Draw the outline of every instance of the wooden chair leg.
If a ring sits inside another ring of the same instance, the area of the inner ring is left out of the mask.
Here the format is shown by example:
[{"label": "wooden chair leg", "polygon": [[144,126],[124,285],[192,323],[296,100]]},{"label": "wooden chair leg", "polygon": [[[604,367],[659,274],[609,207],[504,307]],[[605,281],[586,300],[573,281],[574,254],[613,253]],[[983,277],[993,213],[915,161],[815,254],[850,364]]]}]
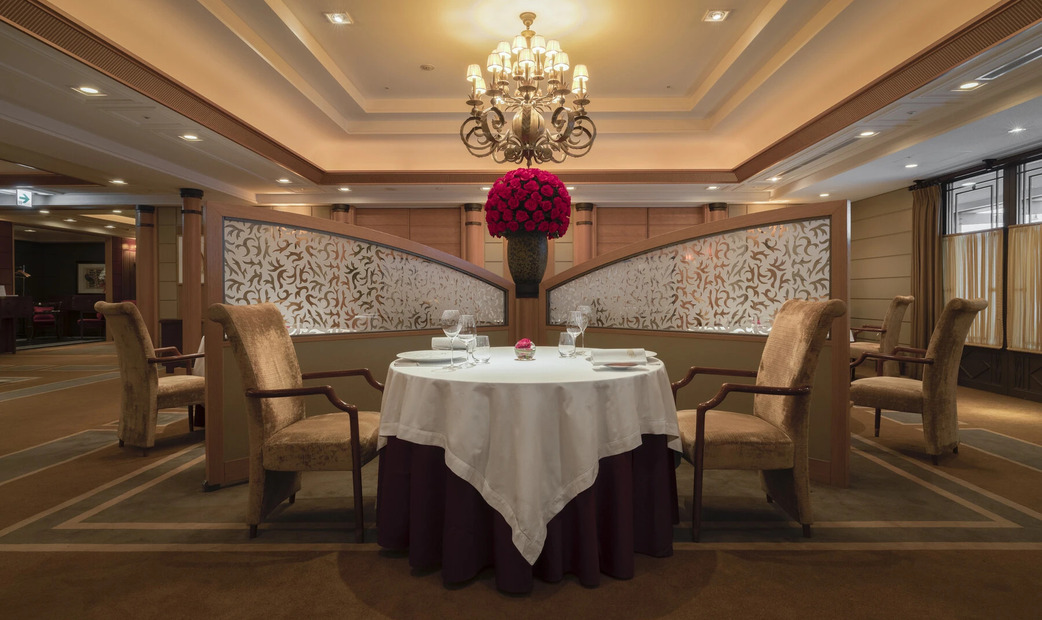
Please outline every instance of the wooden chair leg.
[{"label": "wooden chair leg", "polygon": [[360,468],[355,468],[352,470],[355,520],[355,543],[362,543],[364,540],[364,523],[362,489],[362,477]]},{"label": "wooden chair leg", "polygon": [[252,539],[257,537],[258,531],[258,525],[254,524],[250,524],[252,525],[249,525],[249,538]]},{"label": "wooden chair leg", "polygon": [[770,494],[766,494],[766,497],[767,503],[773,503],[773,499]]},{"label": "wooden chair leg", "polygon": [[142,451],[142,455],[143,457],[147,457],[148,455],[148,448],[144,448],[143,446]]},{"label": "wooden chair leg", "polygon": [[118,445],[120,448],[124,447],[124,441],[121,439],[118,440]]},{"label": "wooden chair leg", "polygon": [[881,416],[881,409],[876,407],[875,412],[874,436],[879,437],[880,430]]},{"label": "wooden chair leg", "polygon": [[811,528],[810,524],[803,524],[802,528],[803,530],[803,534],[804,538],[810,538],[811,536]]},{"label": "wooden chair leg", "polygon": [[954,446],[953,448],[953,452],[954,454],[958,454],[959,450],[958,446]]},{"label": "wooden chair leg", "polygon": [[293,494],[291,494],[288,499],[288,503],[291,505],[295,503],[295,493]]},{"label": "wooden chair leg", "polygon": [[938,455],[931,455],[932,464],[936,466],[939,464],[938,457]]},{"label": "wooden chair leg", "polygon": [[188,426],[190,432],[194,432],[194,427],[195,405],[188,405]]}]

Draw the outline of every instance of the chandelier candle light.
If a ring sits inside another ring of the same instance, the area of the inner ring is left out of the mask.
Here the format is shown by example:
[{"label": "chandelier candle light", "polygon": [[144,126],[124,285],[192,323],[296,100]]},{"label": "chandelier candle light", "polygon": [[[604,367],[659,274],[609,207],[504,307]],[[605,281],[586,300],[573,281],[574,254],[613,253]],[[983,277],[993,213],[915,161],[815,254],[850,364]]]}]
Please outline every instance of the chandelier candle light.
[{"label": "chandelier candle light", "polygon": [[[497,163],[509,162],[531,166],[534,161],[539,164],[550,162],[561,163],[567,156],[580,157],[588,153],[596,136],[596,127],[586,114],[588,70],[584,64],[570,66],[568,54],[562,51],[559,41],[547,40],[530,29],[536,13],[525,12],[519,15],[526,29],[510,43],[500,42],[487,58],[488,83],[484,78],[479,64],[471,64],[467,69],[467,79],[471,85],[470,100],[471,114],[461,126],[460,135],[471,154],[480,157],[492,156]],[[565,107],[566,99],[571,94],[576,95],[571,108]],[[507,125],[505,113],[514,113],[511,122]],[[572,67],[571,82],[566,81],[566,73]],[[544,119],[544,113],[551,113],[549,122]],[[489,107],[485,107],[483,97],[487,97]]]}]

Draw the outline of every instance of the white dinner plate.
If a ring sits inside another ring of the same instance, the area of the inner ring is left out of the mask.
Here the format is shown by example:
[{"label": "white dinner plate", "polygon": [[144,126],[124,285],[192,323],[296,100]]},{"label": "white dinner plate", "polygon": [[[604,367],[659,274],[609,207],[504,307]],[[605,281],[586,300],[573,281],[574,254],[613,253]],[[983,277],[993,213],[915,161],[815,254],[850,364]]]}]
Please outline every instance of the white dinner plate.
[{"label": "white dinner plate", "polygon": [[[452,351],[448,350],[417,350],[398,353],[397,358],[418,362],[432,363],[433,362],[450,362]],[[464,361],[464,351],[455,351],[455,358]]]},{"label": "white dinner plate", "polygon": [[616,362],[612,363],[608,363],[602,364],[597,365],[614,369],[624,369],[636,367],[644,366],[644,364],[637,362]]}]

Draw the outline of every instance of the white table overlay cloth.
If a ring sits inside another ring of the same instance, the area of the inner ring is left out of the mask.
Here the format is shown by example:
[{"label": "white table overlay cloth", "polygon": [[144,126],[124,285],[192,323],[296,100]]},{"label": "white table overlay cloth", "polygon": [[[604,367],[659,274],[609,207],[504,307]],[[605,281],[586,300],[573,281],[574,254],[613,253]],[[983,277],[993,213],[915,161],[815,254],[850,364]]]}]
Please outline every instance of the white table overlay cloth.
[{"label": "white table overlay cloth", "polygon": [[598,475],[599,459],[633,450],[642,443],[641,434],[666,435],[670,449],[681,451],[675,404],[664,365],[656,359],[643,366],[622,369],[595,367],[581,357],[561,358],[551,346],[538,349],[535,361],[515,361],[512,348],[494,348],[491,363],[450,371],[441,366],[395,361],[389,366],[381,408],[380,447],[391,437],[444,449],[447,468],[472,485],[511,527],[513,543],[529,563],[536,562],[545,541],[547,523],[571,500],[592,485]]}]

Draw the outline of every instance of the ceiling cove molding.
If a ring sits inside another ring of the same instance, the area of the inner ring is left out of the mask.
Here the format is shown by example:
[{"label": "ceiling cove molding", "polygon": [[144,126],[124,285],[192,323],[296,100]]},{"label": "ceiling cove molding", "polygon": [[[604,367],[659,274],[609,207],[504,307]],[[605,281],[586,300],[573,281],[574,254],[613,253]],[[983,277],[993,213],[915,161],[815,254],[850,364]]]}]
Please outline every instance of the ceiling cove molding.
[{"label": "ceiling cove molding", "polygon": [[100,187],[99,184],[61,174],[47,173],[28,173],[24,174],[0,174],[0,186],[5,188],[38,186],[45,187],[57,186],[68,187]]},{"label": "ceiling cove molding", "polygon": [[1010,0],[945,38],[805,124],[740,165],[735,169],[738,179],[745,180],[847,127],[924,86],[945,73],[1010,37],[1042,20],[1042,0]]},{"label": "ceiling cove molding", "polygon": [[323,171],[313,164],[218,106],[101,36],[88,30],[40,0],[0,0],[0,20],[182,115],[254,152],[314,182],[320,179]]},{"label": "ceiling cove molding", "polygon": [[[348,172],[329,172],[325,174],[320,184],[327,185],[439,185],[490,184],[503,175],[503,171],[352,171]],[[689,184],[712,183],[735,183],[739,181],[730,170],[675,170],[647,169],[643,170],[583,170],[554,172],[566,183],[629,184]]]},{"label": "ceiling cove molding", "polygon": [[[428,183],[438,176],[441,183],[484,182],[499,175],[493,173],[452,172],[447,175],[461,180],[445,181],[446,172],[349,172],[325,171],[186,87],[114,44],[76,23],[40,0],[0,0],[0,20],[74,58],[184,116],[309,180],[320,184],[357,183],[421,183],[408,180],[420,176]],[[726,174],[734,182],[744,181],[881,109],[989,48],[1042,20],[1042,0],[1009,0],[898,67],[776,142]],[[632,183],[730,182],[721,177],[723,171],[701,170],[677,171],[585,171],[560,174],[575,183],[582,177],[597,182]]]}]

